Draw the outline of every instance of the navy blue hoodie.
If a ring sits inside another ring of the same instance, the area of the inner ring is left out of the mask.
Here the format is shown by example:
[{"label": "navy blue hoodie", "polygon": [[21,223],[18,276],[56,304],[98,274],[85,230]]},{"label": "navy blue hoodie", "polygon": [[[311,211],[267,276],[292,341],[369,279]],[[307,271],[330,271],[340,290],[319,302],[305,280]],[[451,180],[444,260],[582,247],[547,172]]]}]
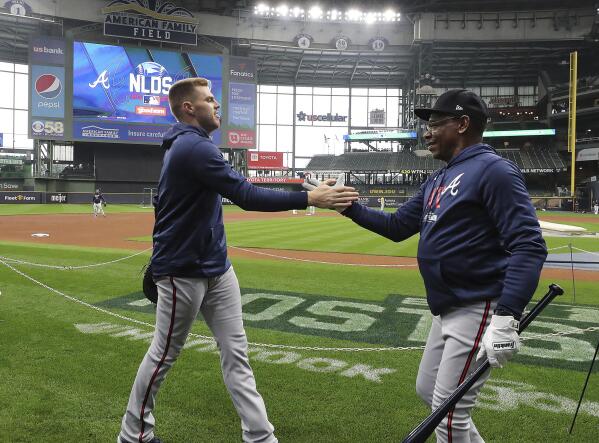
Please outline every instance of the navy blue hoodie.
[{"label": "navy blue hoodie", "polygon": [[380,212],[355,203],[343,213],[358,224],[394,241],[400,241],[420,232],[417,257],[420,271],[425,285],[429,307],[435,316],[450,308],[474,301],[498,298],[498,308],[509,310],[516,316],[520,316],[535,291],[547,253],[539,224],[522,176],[516,165],[500,157],[493,148],[484,144],[477,144],[464,149],[443,168],[433,174],[421,187],[419,192],[393,214]]},{"label": "navy blue hoodie", "polygon": [[304,209],[307,205],[307,192],[282,192],[256,187],[231,168],[203,129],[182,123],[177,123],[165,134],[162,147],[166,150],[158,186],[158,196],[155,209],[156,217],[153,234],[153,254],[151,262],[154,276],[207,277],[222,275],[230,266],[223,223],[221,196],[226,197],[245,210],[264,211],[282,211],[292,209]]}]

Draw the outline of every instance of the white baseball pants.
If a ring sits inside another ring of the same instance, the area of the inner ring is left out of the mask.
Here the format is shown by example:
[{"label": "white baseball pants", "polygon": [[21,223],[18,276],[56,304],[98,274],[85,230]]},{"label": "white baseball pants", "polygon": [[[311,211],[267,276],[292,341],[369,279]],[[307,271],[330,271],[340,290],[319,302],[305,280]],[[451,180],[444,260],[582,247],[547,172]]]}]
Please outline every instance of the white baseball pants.
[{"label": "white baseball pants", "polygon": [[[264,401],[257,391],[254,376],[247,357],[247,340],[242,320],[241,297],[237,278],[232,267],[222,275],[212,278],[191,278],[165,277],[158,280],[158,298],[155,330],[152,342],[139,368],[130,396],[126,412],[122,420],[120,438],[131,443],[146,442],[154,437],[154,418],[152,414],[156,394],[168,371],[177,359],[199,310],[212,331],[219,349],[223,378],[241,421],[243,441],[249,443],[276,443],[273,426],[268,420]],[[205,435],[206,441],[210,441],[210,437]]]},{"label": "white baseball pants", "polygon": [[[416,392],[434,410],[463,382],[465,378],[480,365],[476,358],[484,332],[490,321],[497,301],[483,301],[462,307],[450,309],[447,313],[433,317],[433,321],[419,369],[416,384]],[[436,429],[437,443],[485,443],[471,419],[471,410],[474,406],[478,393],[490,375],[490,371],[486,371],[448,414]]]}]

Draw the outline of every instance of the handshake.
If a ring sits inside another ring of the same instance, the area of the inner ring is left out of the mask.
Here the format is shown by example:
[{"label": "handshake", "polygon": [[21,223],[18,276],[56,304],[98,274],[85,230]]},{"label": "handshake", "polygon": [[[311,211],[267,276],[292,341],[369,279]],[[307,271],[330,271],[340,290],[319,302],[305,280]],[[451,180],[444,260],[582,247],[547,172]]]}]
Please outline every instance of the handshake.
[{"label": "handshake", "polygon": [[311,178],[307,178],[302,185],[308,192],[308,205],[326,209],[334,209],[341,212],[352,204],[353,202],[358,200],[358,194],[353,187],[348,187],[344,186],[344,174],[342,173],[335,179],[329,179],[324,182],[320,182]]}]

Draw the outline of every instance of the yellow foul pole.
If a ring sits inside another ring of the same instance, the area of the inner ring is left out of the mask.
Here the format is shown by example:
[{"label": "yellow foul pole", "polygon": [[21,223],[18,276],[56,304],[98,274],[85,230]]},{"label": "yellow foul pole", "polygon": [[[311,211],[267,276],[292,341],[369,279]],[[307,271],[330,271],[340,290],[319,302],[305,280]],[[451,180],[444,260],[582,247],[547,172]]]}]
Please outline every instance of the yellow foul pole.
[{"label": "yellow foul pole", "polygon": [[576,150],[575,146],[576,138],[576,107],[577,85],[577,51],[575,51],[570,53],[570,68],[569,91],[569,105],[568,128],[568,151],[571,152],[571,197],[575,199],[575,183],[576,161]]}]

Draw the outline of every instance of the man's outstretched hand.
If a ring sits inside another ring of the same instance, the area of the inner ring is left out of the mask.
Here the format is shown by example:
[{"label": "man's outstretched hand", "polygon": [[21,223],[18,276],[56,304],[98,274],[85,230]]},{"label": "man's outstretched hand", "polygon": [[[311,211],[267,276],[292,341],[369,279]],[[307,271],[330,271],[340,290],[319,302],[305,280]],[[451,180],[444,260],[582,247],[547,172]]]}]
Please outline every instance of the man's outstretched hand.
[{"label": "man's outstretched hand", "polygon": [[336,179],[329,179],[324,182],[320,182],[311,178],[307,179],[302,185],[308,192],[308,205],[328,209],[334,209],[340,212],[350,206],[353,202],[358,200],[358,194],[353,187],[348,187],[343,185],[343,173]]}]

